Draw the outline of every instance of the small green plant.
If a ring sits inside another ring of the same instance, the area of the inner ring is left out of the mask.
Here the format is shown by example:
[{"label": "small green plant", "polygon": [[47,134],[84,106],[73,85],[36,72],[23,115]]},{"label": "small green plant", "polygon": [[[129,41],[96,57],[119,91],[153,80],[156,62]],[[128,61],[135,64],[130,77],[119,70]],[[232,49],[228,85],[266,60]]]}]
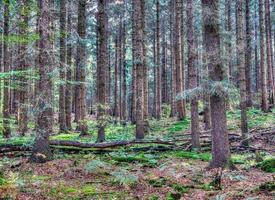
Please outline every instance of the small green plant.
[{"label": "small green plant", "polygon": [[105,162],[98,159],[95,159],[90,162],[85,166],[85,170],[88,172],[95,173],[106,173],[107,171],[111,171],[111,167],[110,164]]},{"label": "small green plant", "polygon": [[156,187],[161,187],[165,185],[166,185],[167,181],[167,179],[163,177],[162,177],[158,179],[150,179],[148,182],[151,186]]},{"label": "small green plant", "polygon": [[196,160],[209,161],[211,160],[211,156],[210,153],[202,153],[186,151],[178,151],[173,154],[173,156],[174,156],[178,158],[192,159]]},{"label": "small green plant", "polygon": [[265,160],[258,164],[257,167],[266,172],[273,173],[275,172],[275,158],[269,158]]},{"label": "small green plant", "polygon": [[275,189],[275,182],[268,182],[261,184],[259,187],[260,190],[263,191],[274,191]]},{"label": "small green plant", "polygon": [[133,186],[137,183],[138,179],[138,177],[133,174],[132,174],[128,171],[124,169],[121,169],[117,170],[113,172],[111,172],[111,174],[114,178],[115,182],[117,182],[122,185],[127,186]]}]

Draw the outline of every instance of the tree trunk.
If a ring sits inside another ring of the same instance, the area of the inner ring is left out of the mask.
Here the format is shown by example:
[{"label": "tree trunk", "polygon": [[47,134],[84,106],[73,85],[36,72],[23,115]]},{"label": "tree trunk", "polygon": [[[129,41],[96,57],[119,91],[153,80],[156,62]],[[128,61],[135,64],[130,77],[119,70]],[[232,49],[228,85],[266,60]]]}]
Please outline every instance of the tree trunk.
[{"label": "tree trunk", "polygon": [[[11,1],[7,0],[4,5],[4,30],[3,34],[4,38],[8,38],[3,41],[4,45],[3,46],[3,58],[4,72],[9,72],[9,38],[8,40],[9,35],[9,31],[10,15],[9,8],[10,2]],[[6,78],[4,81],[4,89],[3,108],[3,136],[6,138],[10,137],[10,132],[11,134],[9,120],[10,116],[9,107],[9,98],[10,100],[9,91],[9,80]]]},{"label": "tree trunk", "polygon": [[119,71],[118,67],[119,69],[118,54],[118,35],[116,35],[115,42],[115,75],[114,79],[115,77],[114,84],[114,114],[116,121],[119,119],[119,100],[118,102],[119,96],[118,98],[119,92],[118,93],[119,87]]},{"label": "tree trunk", "polygon": [[142,25],[143,35],[143,73],[143,77],[144,97],[143,104],[144,102],[144,109],[143,113],[144,121],[144,131],[146,134],[149,130],[149,118],[148,99],[148,71],[147,60],[146,39],[146,11],[145,1],[143,0],[141,6]]},{"label": "tree trunk", "polygon": [[246,0],[245,5],[246,9],[245,10],[246,32],[246,48],[242,50],[245,50],[245,77],[246,91],[246,95],[247,107],[251,107],[252,105],[252,100],[251,81],[251,62],[252,58],[251,55],[252,51],[251,38],[251,34],[250,15],[250,0]]},{"label": "tree trunk", "polygon": [[231,17],[232,9],[232,2],[231,0],[227,0],[226,2],[227,12],[227,25],[228,39],[227,49],[228,53],[228,79],[231,83],[233,81],[232,66],[233,65],[232,60],[233,55],[232,54],[232,21]]},{"label": "tree trunk", "polygon": [[[20,135],[24,136],[28,129],[27,124],[28,126],[28,118],[27,114],[28,108],[27,104],[28,96],[28,80],[24,77],[22,77],[20,81],[21,82],[20,87],[21,87],[19,91],[19,100],[18,115],[19,117],[18,124],[19,122],[18,131]],[[27,59],[28,58],[27,45],[22,42],[21,44],[20,42],[19,53],[20,57],[19,64],[19,69],[20,71],[24,71],[28,70],[28,66]],[[20,29],[19,31],[21,36],[23,40],[21,41],[27,40],[27,36],[28,32],[27,30],[29,18],[30,13],[28,12],[20,15]],[[22,11],[27,8],[28,11],[30,5],[29,4],[27,0],[22,0],[22,4],[20,9],[22,13]]]},{"label": "tree trunk", "polygon": [[258,54],[258,31],[257,14],[257,0],[255,0],[254,5],[254,41],[255,39],[254,46],[254,54],[255,66],[254,70],[255,82],[255,91],[258,92],[260,87],[260,73],[259,69],[260,69],[259,65]]},{"label": "tree trunk", "polygon": [[144,35],[143,37],[144,32],[142,29],[143,25],[142,24],[142,13],[144,13],[141,8],[145,9],[142,5],[144,2],[144,0],[135,0],[134,3],[135,28],[135,41],[136,47],[135,51],[134,62],[136,66],[136,93],[137,97],[136,108],[136,139],[143,139],[144,137],[144,85],[143,87],[144,81],[143,77],[144,75],[144,56],[143,49]]},{"label": "tree trunk", "polygon": [[267,68],[265,62],[265,54],[264,47],[265,49],[264,36],[264,23],[263,4],[263,0],[259,0],[259,17],[260,35],[260,58],[261,76],[261,107],[264,112],[266,112],[270,109],[268,107],[267,92]]},{"label": "tree trunk", "polygon": [[156,3],[156,67],[156,88],[155,101],[156,111],[155,115],[156,119],[160,119],[161,115],[161,74],[160,57],[161,57],[160,52],[160,5],[159,0],[157,0]]},{"label": "tree trunk", "polygon": [[[65,93],[66,97],[65,101],[66,123],[66,128],[69,130],[73,129],[72,128],[71,122],[72,104],[72,98],[73,94],[72,90],[73,88],[71,83],[72,79],[72,65],[73,47],[71,43],[67,40],[68,44],[67,45],[66,51],[67,49],[67,55],[66,62],[67,60],[66,83],[66,89]],[[67,27],[67,39],[71,39],[72,35],[72,1],[70,0],[67,5],[68,5]]]},{"label": "tree trunk", "polygon": [[105,30],[106,32],[106,18],[105,1],[107,0],[98,0],[98,55],[97,72],[97,76],[98,104],[98,114],[97,118],[98,122],[98,134],[97,141],[98,143],[106,141],[105,140],[105,118],[104,120],[106,113],[106,81],[105,83],[106,77],[107,66],[106,59],[106,45],[107,41],[105,35],[106,35]]},{"label": "tree trunk", "polygon": [[[197,58],[196,53],[196,49],[194,39],[194,25],[193,18],[194,20],[193,9],[193,5],[192,0],[188,0],[187,3],[187,13],[186,11],[187,17],[187,35],[188,55],[188,69],[189,75],[188,73],[189,81],[189,89],[192,90],[196,88],[197,86],[197,70],[196,63],[195,63]],[[197,97],[191,97],[191,124],[192,148],[194,149],[198,149],[200,148],[199,135],[200,135],[199,130],[199,125],[198,106],[198,102],[196,98]]]},{"label": "tree trunk", "polygon": [[[237,54],[239,57],[239,65],[238,69],[239,73],[239,79],[240,95],[241,99],[240,99],[241,119],[241,127],[242,135],[243,139],[247,141],[248,134],[247,113],[247,85],[246,83],[247,79],[246,75],[247,63],[245,63],[246,59],[245,55],[248,55],[245,53],[245,49],[244,32],[245,34],[244,28],[244,24],[243,5],[242,0],[237,0],[237,13],[238,15],[237,20],[238,18],[237,24],[238,28],[237,43]],[[248,144],[249,143],[244,144],[247,146]]]},{"label": "tree trunk", "polygon": [[163,23],[162,40],[162,69],[161,76],[162,76],[161,80],[162,84],[161,89],[162,94],[161,95],[162,99],[162,103],[167,105],[169,101],[168,98],[168,91],[167,68],[167,44],[165,31],[164,27],[165,27]]},{"label": "tree trunk", "polygon": [[[181,97],[183,90],[183,86],[182,82],[183,82],[182,72],[183,68],[181,60],[182,59],[181,54],[181,42],[184,42],[182,41],[181,40],[180,25],[181,7],[182,5],[180,0],[176,0],[175,4],[175,18],[174,41],[175,65],[176,91],[176,95],[180,95]],[[183,99],[181,98],[173,97],[176,98],[176,104],[177,114],[178,120],[183,120],[185,116],[185,111]]]},{"label": "tree trunk", "polygon": [[[208,66],[209,72],[209,77],[210,81],[218,82],[223,81],[223,69],[221,61],[220,48],[219,22],[218,11],[218,0],[202,0],[203,18],[204,34],[205,48],[207,55]],[[229,163],[230,159],[230,153],[228,135],[227,130],[225,106],[225,97],[220,96],[216,94],[211,94],[210,98],[211,112],[212,132],[211,130],[212,140],[212,160],[210,166],[213,167],[224,167]]]},{"label": "tree trunk", "polygon": [[269,105],[270,103],[271,107],[274,107],[275,89],[274,87],[273,76],[273,72],[272,53],[272,43],[271,34],[270,9],[270,4],[269,0],[265,0],[265,17],[266,43],[267,64],[267,79],[268,89],[268,93]]},{"label": "tree trunk", "polygon": [[32,152],[31,160],[35,162],[45,162],[50,159],[51,154],[49,144],[49,138],[52,128],[53,124],[52,115],[53,111],[52,92],[53,87],[52,80],[50,73],[51,73],[53,69],[51,56],[52,52],[51,50],[52,48],[50,40],[50,21],[51,17],[49,9],[50,5],[49,0],[40,0],[39,3],[40,12],[39,13],[39,33],[40,37],[39,46],[39,72],[40,76],[39,83],[38,109],[37,124],[37,133],[35,141]]},{"label": "tree trunk", "polygon": [[131,119],[132,123],[136,123],[136,89],[136,71],[135,56],[135,22],[135,13],[133,7],[134,9],[134,0],[132,0],[132,34],[132,84],[131,107]]},{"label": "tree trunk", "polygon": [[86,111],[86,83],[85,85],[86,77],[86,46],[85,42],[86,36],[86,9],[87,1],[85,0],[79,0],[78,5],[78,31],[79,39],[77,49],[76,70],[76,78],[77,84],[75,94],[77,99],[76,100],[75,104],[76,110],[77,128],[81,133],[81,135],[85,135],[88,134],[88,129],[85,121]]},{"label": "tree trunk", "polygon": [[60,83],[59,90],[59,128],[61,132],[67,130],[66,123],[65,104],[65,76],[66,54],[66,33],[65,35],[66,29],[66,18],[67,10],[66,12],[67,7],[66,4],[66,0],[60,0],[60,67],[59,71],[61,84]]}]

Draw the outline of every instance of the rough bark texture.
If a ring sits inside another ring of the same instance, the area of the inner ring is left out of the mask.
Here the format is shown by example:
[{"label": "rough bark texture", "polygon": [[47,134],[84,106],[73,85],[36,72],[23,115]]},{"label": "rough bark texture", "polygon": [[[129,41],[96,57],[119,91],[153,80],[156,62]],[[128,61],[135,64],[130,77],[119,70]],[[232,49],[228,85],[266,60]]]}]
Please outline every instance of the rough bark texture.
[{"label": "rough bark texture", "polygon": [[98,117],[97,115],[98,123],[98,133],[97,142],[101,142],[105,141],[105,122],[104,118],[106,114],[106,81],[105,83],[106,77],[106,69],[107,65],[106,60],[106,45],[107,41],[105,37],[106,33],[105,32],[106,30],[105,25],[106,19],[105,0],[99,0],[98,3],[98,55],[97,72],[97,76],[98,104]]},{"label": "rough bark texture", "polygon": [[246,71],[247,63],[245,63],[246,59],[245,54],[245,49],[244,32],[245,34],[244,28],[244,24],[243,5],[242,0],[237,0],[237,13],[238,15],[237,20],[238,18],[237,24],[239,31],[238,30],[237,41],[237,54],[239,57],[239,64],[238,68],[239,74],[239,80],[240,94],[241,98],[240,98],[241,118],[241,129],[243,138],[246,139],[247,137],[248,132],[247,115],[247,87],[246,80],[247,82]]},{"label": "rough bark texture", "polygon": [[264,35],[264,23],[263,4],[263,0],[259,0],[259,17],[260,35],[260,58],[261,76],[261,107],[264,112],[267,112],[268,110],[267,89],[267,67],[265,63],[265,53],[264,48],[265,50]]},{"label": "rough bark texture", "polygon": [[[10,80],[6,79],[4,81],[4,89],[3,108],[3,136],[6,138],[10,137],[10,133],[11,133],[10,129],[9,120],[10,116],[9,107],[9,101],[10,97],[9,92],[9,81]],[[4,38],[8,38],[9,32],[9,25],[10,17],[9,6],[10,2],[11,1],[7,0],[4,5],[4,30],[3,34]],[[3,60],[4,72],[9,72],[9,49],[8,44],[9,40],[8,39],[3,41],[4,45],[3,46]]]},{"label": "rough bark texture", "polygon": [[136,66],[136,93],[137,97],[136,106],[136,139],[143,139],[144,137],[144,90],[143,82],[144,83],[143,77],[144,73],[143,66],[144,62],[143,45],[144,40],[143,36],[142,23],[142,5],[144,0],[136,0],[134,1],[135,31],[135,42],[136,46],[135,53],[134,61]]},{"label": "rough bark texture", "polygon": [[50,5],[49,0],[40,0],[39,7],[40,8],[39,15],[39,33],[40,37],[39,46],[39,72],[40,76],[39,83],[38,107],[37,126],[37,133],[35,141],[32,152],[31,160],[35,162],[43,162],[48,161],[51,155],[49,144],[49,136],[50,136],[53,124],[52,116],[53,110],[52,93],[53,85],[50,73],[51,73],[53,68],[51,60],[52,48],[50,41],[50,14],[49,9]]},{"label": "rough bark texture", "polygon": [[60,76],[59,76],[61,83],[59,87],[59,128],[61,132],[67,130],[66,125],[65,103],[65,77],[66,53],[66,16],[67,10],[66,12],[67,7],[67,5],[66,7],[67,1],[65,0],[60,0],[60,47],[60,66],[59,70]]},{"label": "rough bark texture", "polygon": [[134,1],[132,1],[132,35],[132,83],[131,106],[131,122],[134,123],[136,122],[136,117],[135,119],[136,113],[136,66],[134,61],[135,61],[135,27],[135,13],[133,7],[134,9]]},{"label": "rough bark texture", "polygon": [[87,131],[87,126],[85,122],[86,110],[86,83],[85,85],[86,77],[86,40],[85,42],[86,36],[86,7],[87,3],[86,0],[79,0],[78,5],[78,25],[77,30],[79,37],[79,39],[77,47],[76,70],[76,79],[77,83],[75,92],[76,98],[75,104],[76,114],[77,130],[81,132],[81,135],[86,135],[88,130]]},{"label": "rough bark texture", "polygon": [[[192,0],[187,0],[187,35],[188,55],[188,65],[189,89],[191,90],[196,88],[197,86],[197,75],[196,58],[197,60],[194,38],[194,24],[193,5]],[[194,149],[198,149],[200,148],[199,135],[199,125],[198,106],[198,102],[196,98],[192,98],[191,101],[191,126],[192,144],[192,148]]]},{"label": "rough bark texture", "polygon": [[[169,103],[168,90],[168,84],[167,61],[167,44],[165,30],[163,27],[162,36],[162,61],[161,66],[162,64],[161,80],[162,84],[161,85],[161,92],[162,102],[163,104],[167,104]],[[163,26],[164,28],[164,25]]]},{"label": "rough bark texture", "polygon": [[[175,3],[175,16],[174,39],[175,66],[176,90],[176,95],[181,95],[183,91],[183,86],[182,82],[183,82],[182,72],[183,68],[181,60],[182,59],[181,54],[181,41],[182,43],[181,38],[180,27],[181,27],[180,23],[181,9],[182,4],[180,0],[176,0]],[[178,120],[180,120],[184,119],[185,115],[185,113],[184,102],[182,98],[179,98],[175,97],[176,99],[177,116]]]},{"label": "rough bark texture", "polygon": [[147,58],[146,39],[146,7],[145,3],[147,3],[143,0],[141,6],[142,25],[143,35],[143,73],[143,77],[144,101],[143,99],[144,107],[143,113],[144,121],[144,131],[146,134],[149,130],[149,114],[148,101],[149,97],[148,84],[148,71]]},{"label": "rough bark texture", "polygon": [[155,64],[156,70],[156,75],[155,73],[156,78],[155,79],[156,83],[155,104],[156,108],[155,109],[155,115],[156,119],[160,119],[161,115],[161,70],[160,61],[161,57],[160,50],[160,5],[159,0],[157,0],[156,3],[156,66]]},{"label": "rough bark texture", "polygon": [[267,64],[267,78],[268,88],[268,92],[269,98],[268,96],[270,106],[274,107],[275,90],[274,86],[273,77],[273,72],[272,53],[272,47],[271,30],[271,26],[270,7],[270,2],[269,0],[265,0],[265,20],[266,46]]},{"label": "rough bark texture", "polygon": [[115,72],[114,83],[114,115],[117,121],[119,118],[119,100],[118,102],[119,96],[118,97],[119,93],[119,70],[118,53],[118,35],[116,35],[115,42],[115,70],[114,74]]},{"label": "rough bark texture", "polygon": [[254,55],[255,65],[254,69],[255,83],[255,88],[254,86],[256,92],[258,92],[260,88],[260,71],[258,55],[258,27],[257,16],[257,0],[255,0],[254,5],[254,41],[255,39],[254,46]]},{"label": "rough bark texture", "polygon": [[[24,9],[29,8],[29,5],[27,0],[22,0],[21,5],[21,10],[20,8],[21,13],[20,20],[20,28],[19,32],[23,40],[22,41],[19,45],[19,52],[20,58],[19,63],[19,67],[18,67],[20,71],[24,71],[28,70],[28,63],[27,61],[28,57],[27,46],[23,41],[28,38],[27,37],[28,32],[26,27],[27,27],[28,22],[30,13],[28,12],[24,12],[23,13]],[[28,129],[27,124],[28,126],[28,117],[27,113],[28,109],[27,103],[28,97],[27,98],[28,92],[28,86],[27,88],[28,83],[26,78],[22,77],[20,80],[21,85],[20,83],[21,90],[20,88],[19,93],[18,118],[18,131],[20,135],[24,136]]]},{"label": "rough bark texture", "polygon": [[[67,65],[66,70],[66,89],[65,93],[66,97],[65,100],[65,104],[66,124],[66,128],[69,130],[73,129],[72,128],[71,122],[72,106],[72,98],[73,94],[72,90],[73,88],[71,83],[72,79],[72,64],[73,48],[72,44],[68,41],[67,47],[66,50],[67,50],[66,55],[67,53],[66,61]],[[70,40],[72,36],[72,0],[68,1],[68,7],[67,26],[67,39]]]},{"label": "rough bark texture", "polygon": [[[221,61],[220,48],[219,22],[218,11],[218,0],[202,0],[204,33],[205,49],[207,53],[208,66],[209,72],[209,77],[210,81],[218,83],[224,79]],[[230,153],[228,136],[226,120],[225,105],[225,98],[218,95],[214,93],[210,95],[211,115],[212,129],[211,133],[212,137],[212,156],[211,167],[223,167],[229,163],[230,159]]]},{"label": "rough bark texture", "polygon": [[250,0],[246,0],[245,3],[245,13],[246,31],[246,48],[242,50],[246,51],[245,52],[245,77],[246,91],[246,95],[247,107],[251,107],[252,105],[252,91],[251,80],[252,74],[251,76],[252,61],[251,63],[252,58],[251,53],[252,55],[252,50],[251,39],[252,35],[251,32],[250,13]]},{"label": "rough bark texture", "polygon": [[228,79],[229,81],[233,81],[232,66],[233,66],[232,59],[233,55],[232,54],[232,22],[231,16],[232,12],[232,4],[231,0],[226,0],[227,14],[227,24],[228,40],[227,46],[228,56]]}]

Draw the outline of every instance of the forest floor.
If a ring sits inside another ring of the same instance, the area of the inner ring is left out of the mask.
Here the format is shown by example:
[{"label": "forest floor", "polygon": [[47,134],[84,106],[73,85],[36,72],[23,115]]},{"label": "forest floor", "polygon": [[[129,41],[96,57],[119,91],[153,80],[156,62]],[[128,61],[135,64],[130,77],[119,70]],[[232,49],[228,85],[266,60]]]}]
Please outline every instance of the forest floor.
[{"label": "forest floor", "polygon": [[[169,200],[178,199],[193,199],[236,200],[240,199],[253,200],[260,199],[264,200],[275,199],[275,184],[274,180],[275,166],[274,148],[275,144],[275,110],[269,113],[263,113],[257,109],[252,109],[248,112],[250,133],[250,150],[239,148],[240,141],[235,139],[231,140],[232,154],[232,161],[235,166],[234,170],[224,169],[226,170],[216,169],[211,170],[207,168],[212,156],[206,144],[202,152],[194,152],[177,148],[171,150],[163,145],[136,145],[129,147],[123,147],[101,151],[90,149],[83,151],[76,150],[75,152],[55,149],[54,154],[54,159],[44,164],[35,164],[28,162],[29,152],[0,153],[0,199],[20,199],[24,200],[39,199],[62,199],[66,200],[75,199],[138,199],[150,200],[165,199]],[[178,141],[181,148],[180,139],[188,136],[190,123],[189,119],[180,122],[176,122],[170,119],[164,119],[160,121],[150,121],[150,132],[145,139],[159,139],[167,141]],[[109,125],[107,129],[107,141],[130,140],[134,139],[134,127],[130,125]],[[90,125],[91,137],[80,138],[78,133],[59,134],[54,136],[50,139],[82,141],[86,142],[95,142],[95,124],[91,120]],[[231,136],[238,136],[240,124],[240,111],[231,111],[227,113],[228,121],[228,126]],[[19,137],[15,136],[7,141],[0,138],[0,145],[6,143],[30,145],[33,140],[33,136]]]}]

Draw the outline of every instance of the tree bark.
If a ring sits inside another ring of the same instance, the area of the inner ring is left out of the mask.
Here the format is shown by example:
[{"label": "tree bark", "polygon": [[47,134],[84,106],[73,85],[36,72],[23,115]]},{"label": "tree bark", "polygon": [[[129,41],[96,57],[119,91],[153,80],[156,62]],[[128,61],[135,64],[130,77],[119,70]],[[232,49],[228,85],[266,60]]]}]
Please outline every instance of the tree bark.
[{"label": "tree bark", "polygon": [[135,61],[135,42],[135,19],[134,4],[134,0],[132,0],[132,83],[131,106],[131,119],[132,123],[136,123],[136,89],[136,66],[134,61]]},{"label": "tree bark", "polygon": [[50,159],[51,154],[49,144],[49,136],[50,136],[53,124],[52,114],[53,112],[52,91],[53,87],[52,79],[50,73],[52,72],[53,68],[51,60],[52,48],[50,40],[50,20],[51,20],[49,8],[50,4],[49,0],[39,0],[39,7],[40,10],[39,15],[39,33],[40,37],[39,46],[39,75],[40,73],[39,86],[38,106],[37,127],[37,133],[35,141],[32,152],[31,160],[35,162],[45,162]]},{"label": "tree bark", "polygon": [[144,32],[142,28],[143,27],[142,22],[142,12],[142,8],[145,9],[142,5],[144,0],[136,0],[134,1],[135,23],[135,43],[136,45],[134,61],[136,66],[136,92],[137,96],[136,109],[136,139],[143,139],[144,137],[144,85],[143,87],[144,81],[143,77],[144,73],[144,56],[143,49],[144,35],[143,37]]},{"label": "tree bark", "polygon": [[[220,44],[218,8],[218,0],[202,0],[203,18],[205,48],[207,55],[208,66],[209,72],[209,77],[210,81],[218,83],[224,80],[223,69],[221,61],[220,48]],[[212,132],[211,130],[212,140],[212,160],[210,166],[213,167],[225,167],[229,163],[230,159],[230,153],[228,136],[226,120],[225,105],[225,98],[216,94],[211,94],[210,98],[211,112]]]},{"label": "tree bark", "polygon": [[155,64],[156,70],[156,86],[155,103],[156,109],[155,107],[156,112],[155,115],[156,119],[160,119],[161,115],[161,70],[160,61],[161,57],[160,50],[160,5],[159,0],[157,0],[156,3],[156,66]]},{"label": "tree bark", "polygon": [[[9,32],[10,14],[9,9],[10,1],[8,0],[4,2],[4,27],[3,34],[4,38],[3,45],[3,60],[4,72],[9,72]],[[10,96],[9,89],[9,80],[6,78],[4,81],[4,89],[3,108],[3,135],[5,138],[9,138],[11,133],[9,119],[10,118],[9,103]]]},{"label": "tree bark", "polygon": [[251,38],[252,36],[251,32],[250,15],[250,0],[246,0],[245,3],[245,13],[246,31],[246,48],[244,49],[245,51],[245,75],[246,91],[246,95],[247,107],[251,107],[252,105],[252,96],[251,77],[251,64],[252,56],[251,58],[252,50]]},{"label": "tree bark", "polygon": [[61,83],[59,87],[59,128],[61,132],[67,130],[66,123],[65,104],[65,75],[66,67],[65,69],[66,61],[66,20],[67,8],[66,4],[67,4],[66,0],[60,0],[60,47],[60,65],[59,72],[60,76],[59,76]]},{"label": "tree bark", "polygon": [[[175,18],[174,41],[175,65],[176,91],[176,95],[177,95],[181,96],[183,91],[183,86],[182,82],[183,82],[182,72],[183,68],[181,60],[182,59],[181,54],[181,44],[182,40],[181,42],[180,23],[181,9],[182,4],[180,0],[176,0],[175,4]],[[176,98],[176,102],[177,116],[178,120],[183,120],[185,116],[185,111],[184,102],[182,98],[173,97]]]},{"label": "tree bark", "polygon": [[269,105],[272,107],[274,107],[275,89],[273,79],[273,72],[272,53],[272,44],[271,31],[271,27],[270,8],[270,2],[269,0],[265,0],[265,24],[266,42],[266,46],[267,64],[267,75],[268,93]]},{"label": "tree bark", "polygon": [[268,107],[267,92],[267,67],[265,63],[265,54],[264,47],[265,49],[264,36],[264,23],[263,4],[263,0],[259,0],[259,17],[260,35],[260,58],[261,76],[261,107],[264,112],[266,112],[270,109]]},{"label": "tree bark", "polygon": [[72,64],[73,64],[72,60],[73,52],[73,48],[72,44],[68,40],[71,39],[72,35],[72,1],[70,0],[67,5],[68,5],[67,27],[67,43],[68,42],[66,50],[67,57],[66,58],[67,67],[66,76],[66,84],[65,97],[66,95],[65,104],[66,123],[66,127],[68,130],[72,130],[71,120],[72,108],[72,98],[73,94],[72,90],[73,88],[71,83],[72,79]]},{"label": "tree bark", "polygon": [[97,76],[98,104],[98,114],[97,118],[98,122],[98,133],[97,142],[100,143],[105,141],[105,129],[106,101],[106,81],[105,83],[106,77],[107,66],[106,59],[106,45],[107,41],[105,35],[106,35],[105,30],[106,32],[106,18],[105,1],[107,0],[98,0],[98,59],[97,72]]},{"label": "tree bark", "polygon": [[[21,87],[19,91],[19,99],[18,114],[19,118],[18,123],[18,131],[20,135],[24,136],[28,129],[28,114],[27,116],[28,111],[28,107],[27,103],[28,97],[28,80],[24,77],[22,77],[20,81],[21,82],[20,87]],[[19,69],[20,71],[24,71],[28,70],[28,65],[27,60],[28,58],[27,45],[23,42],[27,40],[27,36],[28,32],[27,30],[30,12],[26,12],[23,14],[21,14],[20,19],[20,28],[19,32],[22,38],[22,42],[20,43],[19,52],[20,57],[19,64]],[[22,0],[21,9],[20,7],[21,13],[25,10],[24,9],[28,10],[30,5],[29,4],[27,0]]]},{"label": "tree bark", "polygon": [[86,10],[87,0],[79,0],[78,5],[78,25],[77,30],[79,37],[79,39],[77,47],[76,70],[76,78],[77,84],[75,89],[76,101],[75,100],[76,114],[77,130],[81,132],[81,135],[86,135],[88,131],[88,129],[85,121],[86,111],[86,73],[86,41],[85,42],[86,36]]},{"label": "tree bark", "polygon": [[[197,58],[196,53],[196,49],[194,39],[194,24],[193,5],[192,0],[187,0],[187,8],[186,12],[187,16],[187,35],[188,55],[188,69],[189,75],[188,73],[189,81],[189,89],[191,90],[196,88],[197,86],[197,71],[196,60]],[[199,125],[198,106],[198,102],[196,98],[197,97],[192,97],[191,102],[191,122],[192,148],[195,149],[199,149],[200,147],[199,134]]]},{"label": "tree bark", "polygon": [[[248,136],[247,111],[247,96],[248,98],[247,91],[247,82],[246,71],[247,67],[249,67],[245,61],[247,61],[245,55],[248,55],[245,51],[245,47],[244,34],[245,33],[244,28],[244,24],[243,5],[242,0],[237,0],[237,16],[238,14],[237,20],[238,18],[237,24],[238,28],[237,43],[237,54],[239,57],[239,79],[240,95],[241,99],[240,99],[241,119],[241,126],[242,136],[245,140]],[[248,146],[248,143],[244,144]]]}]

